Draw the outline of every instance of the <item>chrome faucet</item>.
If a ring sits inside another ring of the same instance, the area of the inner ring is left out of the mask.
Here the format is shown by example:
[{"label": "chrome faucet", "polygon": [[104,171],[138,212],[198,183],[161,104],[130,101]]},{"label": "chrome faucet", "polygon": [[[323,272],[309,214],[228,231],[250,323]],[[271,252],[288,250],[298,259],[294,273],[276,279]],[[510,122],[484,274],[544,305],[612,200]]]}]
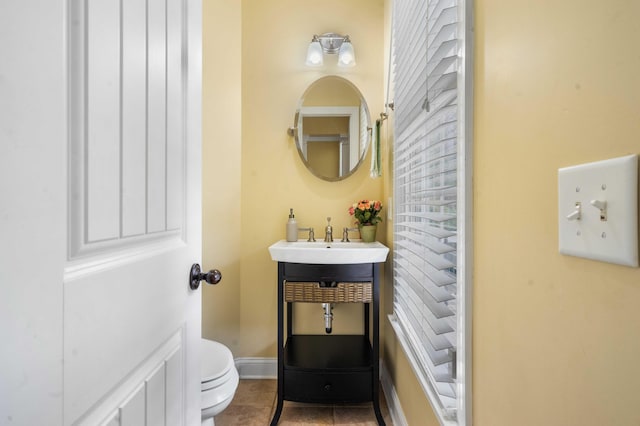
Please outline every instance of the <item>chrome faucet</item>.
[{"label": "chrome faucet", "polygon": [[354,232],[359,230],[360,229],[356,227],[354,228],[343,227],[343,236],[341,241],[344,242],[350,242],[348,235],[349,232]]},{"label": "chrome faucet", "polygon": [[300,232],[307,231],[309,232],[308,242],[314,242],[316,241],[314,235],[314,229],[313,227],[310,227],[306,228],[298,228],[299,233]]},{"label": "chrome faucet", "polygon": [[330,225],[331,217],[327,217],[327,225],[325,229],[325,235],[324,242],[333,242],[332,230],[332,226]]}]

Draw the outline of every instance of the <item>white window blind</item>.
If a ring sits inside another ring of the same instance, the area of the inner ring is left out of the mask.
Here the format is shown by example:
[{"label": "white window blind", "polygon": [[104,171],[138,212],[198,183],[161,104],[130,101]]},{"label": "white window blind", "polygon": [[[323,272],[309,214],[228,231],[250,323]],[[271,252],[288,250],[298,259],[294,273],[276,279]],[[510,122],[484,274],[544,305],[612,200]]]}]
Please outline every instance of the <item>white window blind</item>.
[{"label": "white window blind", "polygon": [[395,118],[394,179],[395,218],[394,225],[394,325],[400,333],[422,382],[441,421],[457,423],[461,389],[456,372],[458,346],[461,338],[458,328],[458,286],[463,277],[459,277],[459,203],[464,201],[464,195],[460,198],[459,182],[464,179],[464,170],[459,170],[460,118],[463,110],[458,103],[464,96],[459,85],[461,35],[464,31],[463,15],[459,9],[464,0],[395,0],[393,13],[394,89]]}]

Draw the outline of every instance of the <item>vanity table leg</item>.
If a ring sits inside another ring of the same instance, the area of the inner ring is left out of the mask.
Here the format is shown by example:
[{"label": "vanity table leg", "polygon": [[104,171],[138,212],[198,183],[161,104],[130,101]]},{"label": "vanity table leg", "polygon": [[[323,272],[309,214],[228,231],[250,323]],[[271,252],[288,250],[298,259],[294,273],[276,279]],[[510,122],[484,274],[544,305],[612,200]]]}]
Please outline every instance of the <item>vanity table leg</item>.
[{"label": "vanity table leg", "polygon": [[379,298],[380,294],[379,283],[379,276],[380,264],[373,264],[373,343],[372,347],[373,353],[373,387],[372,391],[373,395],[373,406],[377,421],[379,426],[385,426],[385,422],[381,413],[380,407],[379,394],[380,383],[379,382],[379,350]]},{"label": "vanity table leg", "polygon": [[284,385],[284,359],[283,355],[284,345],[283,315],[284,293],[283,289],[284,285],[283,279],[284,273],[284,264],[281,262],[278,263],[278,285],[277,290],[278,294],[277,313],[278,318],[277,343],[278,376],[277,379],[277,403],[273,417],[269,426],[277,426],[283,407]]},{"label": "vanity table leg", "polygon": [[370,303],[363,303],[364,315],[364,322],[363,320],[364,328],[364,335],[371,339],[370,330]]},{"label": "vanity table leg", "polygon": [[293,315],[294,303],[287,302],[286,304],[287,318],[287,339],[289,339],[293,333]]}]

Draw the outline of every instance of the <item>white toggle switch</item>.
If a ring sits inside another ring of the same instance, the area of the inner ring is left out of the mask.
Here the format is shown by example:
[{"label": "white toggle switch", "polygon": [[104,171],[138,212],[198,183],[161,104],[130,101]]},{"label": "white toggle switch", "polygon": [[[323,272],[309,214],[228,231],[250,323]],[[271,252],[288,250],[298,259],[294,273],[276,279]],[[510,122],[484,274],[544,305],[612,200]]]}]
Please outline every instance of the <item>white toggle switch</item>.
[{"label": "white toggle switch", "polygon": [[566,218],[570,221],[576,220],[580,220],[581,218],[581,203],[576,203],[575,205],[575,209],[573,212],[566,216]]},{"label": "white toggle switch", "polygon": [[[628,156],[563,168],[558,170],[558,211],[559,233],[559,251],[563,254],[630,266],[638,267],[638,155]],[[589,204],[596,208],[580,209],[585,204]]]},{"label": "white toggle switch", "polygon": [[607,221],[607,211],[606,209],[607,203],[606,201],[598,200],[591,200],[590,203],[593,206],[599,209],[600,213],[600,220],[603,221]]}]

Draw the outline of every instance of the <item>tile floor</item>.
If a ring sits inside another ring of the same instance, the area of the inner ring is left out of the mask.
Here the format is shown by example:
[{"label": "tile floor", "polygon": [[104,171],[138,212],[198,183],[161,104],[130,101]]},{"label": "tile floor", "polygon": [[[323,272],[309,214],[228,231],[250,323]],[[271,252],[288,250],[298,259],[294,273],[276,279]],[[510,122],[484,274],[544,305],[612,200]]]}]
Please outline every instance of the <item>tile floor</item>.
[{"label": "tile floor", "polygon": [[[277,384],[276,380],[254,380],[244,379],[240,382],[234,398],[229,407],[214,419],[216,426],[268,426],[271,420],[276,403]],[[283,426],[339,425],[362,426],[378,426],[371,403],[342,405],[305,404],[285,401],[283,410],[278,425]],[[393,426],[384,396],[381,390],[381,410],[387,426]]]}]

